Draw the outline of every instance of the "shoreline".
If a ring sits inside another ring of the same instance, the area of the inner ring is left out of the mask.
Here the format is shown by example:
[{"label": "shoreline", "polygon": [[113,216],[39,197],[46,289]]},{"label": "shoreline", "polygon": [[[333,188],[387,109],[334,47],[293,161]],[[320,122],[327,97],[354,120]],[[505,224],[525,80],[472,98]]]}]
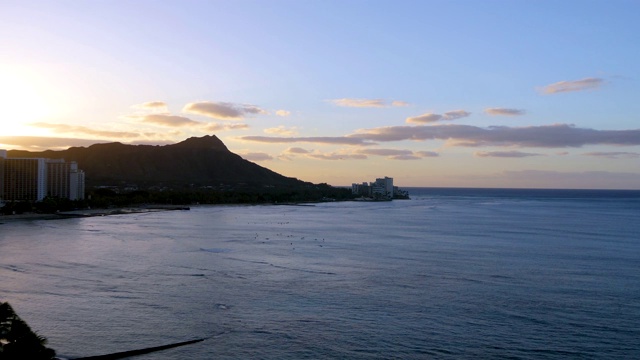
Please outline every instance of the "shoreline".
[{"label": "shoreline", "polygon": [[[153,205],[124,207],[105,209],[85,209],[68,211],[53,213],[28,213],[8,215],[4,215],[0,214],[0,225],[11,222],[45,220],[51,220],[105,216],[134,214],[167,211],[190,210],[192,206],[184,205],[166,205],[157,204]],[[207,205],[220,206],[292,206],[313,207],[320,203],[329,202],[382,202],[406,199],[378,199],[357,198],[345,200],[287,202],[259,203],[235,203],[213,204],[197,204],[193,206]]]},{"label": "shoreline", "polygon": [[190,210],[189,206],[157,205],[144,207],[131,207],[108,209],[89,209],[77,210],[53,213],[27,213],[11,215],[0,215],[0,225],[7,222],[29,221],[38,220],[53,220],[73,218],[95,217],[102,216],[121,215],[167,211]]}]

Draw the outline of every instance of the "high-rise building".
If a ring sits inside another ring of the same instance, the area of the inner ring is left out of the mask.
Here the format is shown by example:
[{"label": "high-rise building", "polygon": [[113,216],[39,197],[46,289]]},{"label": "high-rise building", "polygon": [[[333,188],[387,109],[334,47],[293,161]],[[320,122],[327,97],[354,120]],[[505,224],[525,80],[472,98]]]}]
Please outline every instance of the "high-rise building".
[{"label": "high-rise building", "polygon": [[4,160],[6,159],[7,155],[7,154],[6,150],[1,150],[0,148],[0,205],[1,207],[4,201]]},{"label": "high-rise building", "polygon": [[62,159],[28,158],[8,158],[6,150],[0,150],[0,201],[41,201],[47,196],[76,200],[84,199],[85,181],[84,172],[79,170],[76,162],[66,162]]},{"label": "high-rise building", "polygon": [[70,162],[69,184],[69,200],[81,200],[85,198],[85,175],[83,171],[79,170],[76,162]]},{"label": "high-rise building", "polygon": [[65,162],[64,159],[46,159],[47,175],[47,196],[61,198],[69,198],[70,190],[70,164]]},{"label": "high-rise building", "polygon": [[4,201],[41,201],[46,195],[46,167],[44,158],[7,158],[3,160],[4,177]]},{"label": "high-rise building", "polygon": [[377,178],[375,182],[370,182],[368,185],[365,181],[361,184],[353,183],[352,186],[352,194],[358,194],[364,196],[373,197],[377,199],[385,198],[390,199],[394,198],[394,193],[393,178],[385,177],[383,178]]}]

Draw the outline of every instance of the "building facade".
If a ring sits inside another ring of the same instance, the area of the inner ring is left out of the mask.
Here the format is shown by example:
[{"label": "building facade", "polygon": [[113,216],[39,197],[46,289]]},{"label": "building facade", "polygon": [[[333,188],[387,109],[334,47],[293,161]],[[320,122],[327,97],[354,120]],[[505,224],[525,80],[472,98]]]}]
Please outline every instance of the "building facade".
[{"label": "building facade", "polygon": [[0,150],[0,202],[41,201],[47,196],[75,200],[84,199],[84,172],[79,170],[76,162],[66,162],[62,159],[28,158],[8,158],[6,150]]},{"label": "building facade", "polygon": [[383,178],[378,178],[373,182],[368,183],[364,182],[362,184],[354,183],[352,185],[352,193],[358,195],[366,197],[370,197],[378,199],[391,199],[394,197],[394,193],[393,178],[385,177]]},{"label": "building facade", "polygon": [[4,174],[3,179],[4,195],[4,201],[41,201],[46,195],[46,172],[45,159],[41,158],[5,158],[3,161]]}]

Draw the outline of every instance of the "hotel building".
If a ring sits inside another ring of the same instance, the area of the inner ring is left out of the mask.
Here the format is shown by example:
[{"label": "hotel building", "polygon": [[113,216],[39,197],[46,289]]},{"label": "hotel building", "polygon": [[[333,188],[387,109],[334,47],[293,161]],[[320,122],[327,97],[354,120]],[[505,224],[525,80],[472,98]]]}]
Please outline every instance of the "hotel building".
[{"label": "hotel building", "polygon": [[393,178],[386,177],[382,178],[377,178],[375,182],[368,183],[364,182],[362,184],[354,183],[352,185],[352,193],[364,196],[378,198],[385,198],[390,199],[394,197],[394,193]]},{"label": "hotel building", "polygon": [[62,159],[30,158],[8,158],[6,150],[0,150],[0,202],[27,201],[41,201],[47,196],[76,200],[84,199],[84,172],[78,169],[76,162],[66,162]]}]

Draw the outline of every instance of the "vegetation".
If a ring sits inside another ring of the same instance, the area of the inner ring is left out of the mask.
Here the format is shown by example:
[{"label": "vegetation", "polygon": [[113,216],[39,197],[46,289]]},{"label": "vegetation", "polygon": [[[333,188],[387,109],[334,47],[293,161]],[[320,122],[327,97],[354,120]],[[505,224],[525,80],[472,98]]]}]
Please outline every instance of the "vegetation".
[{"label": "vegetation", "polygon": [[33,360],[45,360],[54,359],[55,355],[55,351],[46,347],[46,339],[32,331],[28,325],[17,315],[9,304],[5,302],[0,304],[0,360],[22,360],[26,359]]},{"label": "vegetation", "polygon": [[295,203],[348,200],[353,198],[350,189],[338,188],[323,184],[304,187],[278,187],[257,189],[249,188],[230,190],[197,189],[183,190],[141,190],[126,192],[117,192],[112,189],[97,189],[89,193],[87,204],[93,208],[118,207],[145,204],[165,204],[180,205],[203,204],[255,204],[278,203]]},{"label": "vegetation", "polygon": [[116,188],[100,188],[89,191],[86,199],[73,201],[68,199],[48,197],[39,202],[10,202],[0,209],[0,213],[7,215],[35,212],[44,214],[90,208],[94,209],[120,207],[148,205],[182,205],[205,204],[267,204],[300,203],[331,201],[342,201],[354,199],[350,189],[333,187],[326,184],[319,184],[305,187],[278,187],[257,189],[248,187],[235,190],[192,189],[180,190],[145,190],[123,191]]}]

